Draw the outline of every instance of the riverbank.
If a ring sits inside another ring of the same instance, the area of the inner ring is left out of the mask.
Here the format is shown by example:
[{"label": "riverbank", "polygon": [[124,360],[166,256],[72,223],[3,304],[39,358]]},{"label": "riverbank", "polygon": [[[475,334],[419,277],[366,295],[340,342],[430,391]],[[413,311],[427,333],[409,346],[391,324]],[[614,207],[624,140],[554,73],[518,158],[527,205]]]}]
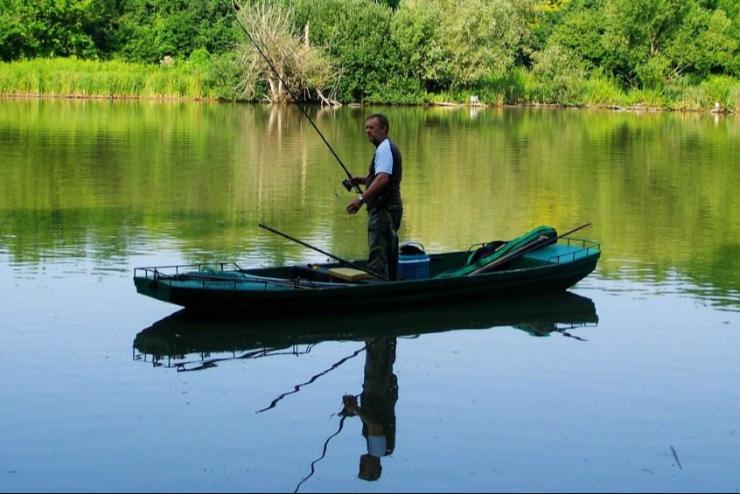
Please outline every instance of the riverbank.
[{"label": "riverbank", "polygon": [[71,58],[25,60],[0,64],[0,95],[16,96],[92,98],[174,98],[200,99],[215,98],[219,95],[209,87],[207,77],[203,70],[189,62],[156,65],[111,61],[82,60]]},{"label": "riverbank", "polygon": [[[238,72],[224,59],[206,60],[170,61],[158,65],[111,61],[80,60],[72,58],[26,60],[0,64],[0,96],[6,97],[124,99],[152,99],[206,101],[250,101],[239,97],[237,92]],[[484,107],[491,106],[520,106],[594,108],[624,111],[709,111],[717,113],[734,113],[740,106],[740,80],[727,76],[713,76],[697,85],[678,85],[665,87],[661,90],[649,90],[637,89],[625,91],[612,82],[601,79],[591,79],[577,82],[565,92],[549,95],[544,83],[525,71],[520,71],[515,77],[507,77],[507,81],[491,81],[476,88],[446,93],[426,93],[410,101],[374,101],[365,103]]]}]

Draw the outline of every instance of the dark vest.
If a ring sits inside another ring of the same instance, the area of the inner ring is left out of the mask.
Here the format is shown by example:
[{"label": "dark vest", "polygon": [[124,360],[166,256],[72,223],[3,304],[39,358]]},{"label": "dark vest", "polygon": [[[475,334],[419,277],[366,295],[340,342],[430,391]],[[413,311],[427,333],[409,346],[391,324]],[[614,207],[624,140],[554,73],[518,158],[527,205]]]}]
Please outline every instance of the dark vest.
[{"label": "dark vest", "polygon": [[[402,159],[401,154],[394,142],[387,138],[390,145],[393,161],[392,173],[388,182],[380,194],[367,203],[367,209],[370,210],[384,208],[402,208],[402,203],[400,191],[400,186],[402,178]],[[370,163],[366,185],[368,189],[376,178],[375,165],[375,153]]]}]

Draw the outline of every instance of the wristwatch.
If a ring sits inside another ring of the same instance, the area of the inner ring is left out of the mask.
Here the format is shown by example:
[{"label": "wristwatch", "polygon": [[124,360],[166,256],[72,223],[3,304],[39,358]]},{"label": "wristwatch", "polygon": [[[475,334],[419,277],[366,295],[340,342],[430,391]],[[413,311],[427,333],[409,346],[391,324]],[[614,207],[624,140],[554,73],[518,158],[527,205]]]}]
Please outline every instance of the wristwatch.
[{"label": "wristwatch", "polygon": [[359,195],[358,198],[358,199],[360,202],[360,204],[364,204],[365,203],[365,199],[363,195]]}]

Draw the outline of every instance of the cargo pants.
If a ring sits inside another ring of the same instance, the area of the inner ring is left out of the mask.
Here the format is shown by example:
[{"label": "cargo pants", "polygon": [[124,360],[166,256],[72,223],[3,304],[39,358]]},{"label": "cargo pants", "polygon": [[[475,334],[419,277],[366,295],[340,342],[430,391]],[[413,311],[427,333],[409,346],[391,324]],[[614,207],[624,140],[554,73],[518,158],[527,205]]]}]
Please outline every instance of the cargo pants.
[{"label": "cargo pants", "polygon": [[399,250],[398,231],[402,218],[403,208],[381,208],[370,210],[368,214],[368,240],[369,248],[368,267],[372,272],[386,277],[391,280],[397,280]]}]

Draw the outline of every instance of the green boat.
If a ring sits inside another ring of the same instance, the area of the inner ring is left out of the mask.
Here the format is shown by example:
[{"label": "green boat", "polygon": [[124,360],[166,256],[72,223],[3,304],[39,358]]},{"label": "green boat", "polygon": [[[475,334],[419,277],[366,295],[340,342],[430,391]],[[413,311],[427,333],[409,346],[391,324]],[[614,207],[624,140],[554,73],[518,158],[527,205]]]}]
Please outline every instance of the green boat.
[{"label": "green boat", "polygon": [[491,242],[476,249],[448,253],[428,254],[421,248],[412,244],[402,246],[399,264],[400,280],[392,281],[380,279],[367,271],[367,262],[359,261],[244,269],[233,263],[186,265],[135,268],[134,281],[139,293],[193,310],[240,312],[245,315],[290,310],[314,311],[339,310],[363,310],[376,304],[387,306],[420,306],[461,300],[524,296],[568,289],[594,270],[601,253],[599,244],[592,241],[558,236],[552,227],[540,227],[512,240]]},{"label": "green boat", "polygon": [[248,318],[236,317],[215,318],[183,309],[154,323],[137,334],[133,343],[135,359],[173,367],[183,370],[198,370],[211,367],[217,362],[225,360],[259,358],[289,352],[299,354],[309,352],[311,346],[328,341],[361,341],[381,337],[413,337],[419,335],[460,330],[484,330],[496,327],[509,326],[538,337],[555,334],[584,339],[571,333],[578,328],[595,328],[598,321],[595,305],[591,299],[567,291],[524,298],[457,302],[454,306],[436,304],[420,310],[409,307],[396,309],[391,317],[381,313],[368,312],[361,315],[346,313],[327,315],[316,311],[305,314],[291,312],[265,317]]}]

